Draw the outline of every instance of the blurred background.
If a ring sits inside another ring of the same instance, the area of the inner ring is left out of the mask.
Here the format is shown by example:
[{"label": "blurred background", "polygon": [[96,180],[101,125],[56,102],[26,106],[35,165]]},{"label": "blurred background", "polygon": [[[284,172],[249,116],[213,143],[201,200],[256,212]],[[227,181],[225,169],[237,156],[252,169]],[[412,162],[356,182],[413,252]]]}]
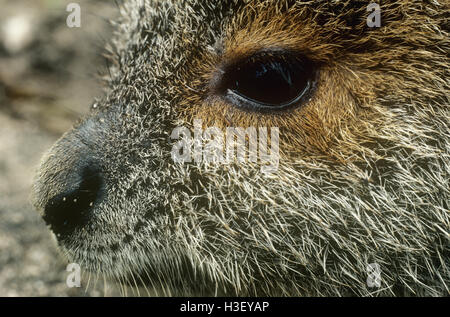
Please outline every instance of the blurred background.
[{"label": "blurred background", "polygon": [[[104,285],[103,278],[96,283],[95,278],[91,278],[88,287],[87,278],[82,283],[82,288],[69,289],[66,285],[66,263],[57,250],[56,244],[44,223],[30,205],[29,198],[33,177],[42,155],[77,119],[87,112],[95,97],[104,93],[98,75],[106,70],[107,64],[102,55],[104,46],[112,31],[109,22],[119,11],[112,0],[0,0],[0,296],[114,296],[120,294],[113,284]],[[69,28],[65,22],[70,12],[66,12],[67,5],[72,2],[78,3],[81,8],[81,28]]]}]

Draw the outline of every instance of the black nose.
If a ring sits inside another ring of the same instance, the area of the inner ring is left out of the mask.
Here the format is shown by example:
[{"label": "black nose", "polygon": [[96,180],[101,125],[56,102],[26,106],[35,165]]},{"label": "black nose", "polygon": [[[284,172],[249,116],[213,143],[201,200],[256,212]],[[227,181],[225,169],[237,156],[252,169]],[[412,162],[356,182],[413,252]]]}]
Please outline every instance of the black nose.
[{"label": "black nose", "polygon": [[81,180],[76,188],[60,194],[48,201],[45,207],[43,219],[50,227],[52,231],[56,234],[58,238],[63,238],[72,233],[75,229],[84,227],[87,223],[91,215],[91,211],[95,205],[99,202],[104,185],[104,180],[99,168],[91,166],[86,166],[80,169],[78,177]]}]

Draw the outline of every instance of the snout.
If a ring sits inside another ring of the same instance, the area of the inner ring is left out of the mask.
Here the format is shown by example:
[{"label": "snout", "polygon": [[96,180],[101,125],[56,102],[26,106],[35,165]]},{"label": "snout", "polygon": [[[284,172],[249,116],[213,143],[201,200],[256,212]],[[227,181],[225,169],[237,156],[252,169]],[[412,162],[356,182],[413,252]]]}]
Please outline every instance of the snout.
[{"label": "snout", "polygon": [[59,240],[63,240],[78,230],[88,230],[96,207],[104,200],[106,183],[104,173],[102,169],[101,158],[97,153],[87,135],[94,135],[89,129],[89,123],[66,134],[61,140],[56,143],[43,160],[34,184],[32,198],[35,208],[39,210],[45,222],[55,234]]},{"label": "snout", "polygon": [[51,198],[45,205],[43,213],[43,218],[46,223],[58,238],[64,238],[72,233],[77,229],[85,229],[91,217],[91,213],[95,206],[102,198],[102,194],[104,187],[104,179],[102,174],[96,163],[91,163],[83,166],[74,171],[73,180],[80,180],[73,186]]}]

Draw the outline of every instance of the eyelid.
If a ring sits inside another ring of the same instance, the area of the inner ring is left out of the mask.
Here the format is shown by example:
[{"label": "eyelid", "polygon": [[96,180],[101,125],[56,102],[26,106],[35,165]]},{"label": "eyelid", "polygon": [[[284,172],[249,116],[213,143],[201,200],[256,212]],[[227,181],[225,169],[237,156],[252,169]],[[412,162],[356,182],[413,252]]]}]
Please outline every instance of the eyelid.
[{"label": "eyelid", "polygon": [[[227,95],[229,99],[236,98],[240,103],[240,108],[243,108],[245,110],[255,110],[261,112],[270,112],[274,111],[274,106],[270,104],[267,104],[256,101],[243,96],[239,92],[229,89],[227,91]],[[316,87],[314,82],[307,81],[307,85],[297,97],[291,101],[278,105],[276,111],[283,111],[287,110],[293,106],[294,106],[300,102],[304,99],[306,94]]]}]

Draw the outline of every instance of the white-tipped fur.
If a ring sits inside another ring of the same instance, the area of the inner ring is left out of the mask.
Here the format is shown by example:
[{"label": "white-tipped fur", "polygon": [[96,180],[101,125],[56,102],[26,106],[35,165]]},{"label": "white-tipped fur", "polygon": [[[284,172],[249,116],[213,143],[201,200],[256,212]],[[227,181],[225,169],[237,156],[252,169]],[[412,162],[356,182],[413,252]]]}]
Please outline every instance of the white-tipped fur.
[{"label": "white-tipped fur", "polygon": [[[132,285],[142,285],[159,295],[310,295],[315,296],[448,295],[450,282],[450,221],[448,208],[450,160],[448,33],[443,24],[450,8],[445,1],[382,1],[383,29],[365,30],[366,8],[348,1],[203,1],[128,0],[119,6],[123,17],[116,23],[117,34],[108,48],[112,61],[109,93],[85,121],[66,134],[45,159],[36,184],[35,204],[40,208],[64,186],[52,173],[70,168],[79,157],[70,148],[70,144],[86,143],[103,169],[107,184],[106,198],[97,206],[88,230],[79,230],[70,242],[61,243],[61,248],[70,259],[93,271]],[[222,103],[206,102],[204,98],[208,77],[224,59],[251,51],[255,45],[289,45],[321,63],[321,76],[317,93],[303,110],[274,117],[247,114]],[[280,169],[267,178],[256,164],[227,164],[212,166],[173,163],[170,157],[172,128],[180,124],[190,127],[194,117],[208,118],[209,123],[221,125],[229,117],[236,124],[271,124],[282,128]],[[378,263],[381,269],[381,288],[369,288],[367,265]],[[298,21],[299,25],[282,26],[283,16],[288,21]],[[89,127],[89,133],[78,132]]]}]

